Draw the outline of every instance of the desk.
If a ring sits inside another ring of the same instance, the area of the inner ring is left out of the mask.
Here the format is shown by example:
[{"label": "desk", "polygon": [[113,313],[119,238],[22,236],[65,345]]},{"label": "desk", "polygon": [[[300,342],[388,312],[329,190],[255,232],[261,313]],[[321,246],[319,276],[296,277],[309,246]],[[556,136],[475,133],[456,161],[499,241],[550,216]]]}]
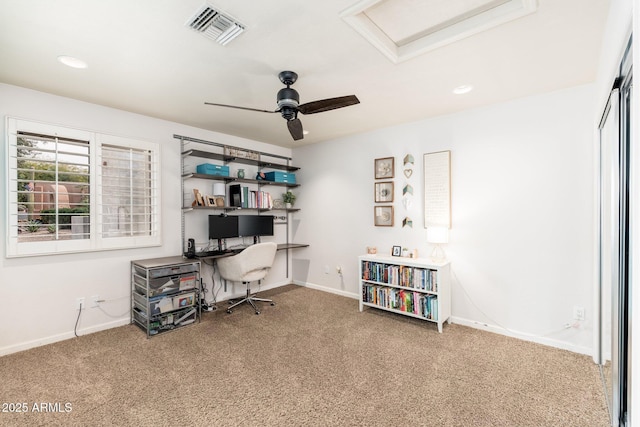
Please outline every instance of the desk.
[{"label": "desk", "polygon": [[[238,249],[231,249],[227,252],[219,254],[211,255],[199,255],[197,251],[194,259],[215,259],[223,257],[231,256],[241,252],[245,249],[243,247]],[[276,246],[278,251],[282,250],[286,250],[300,248],[308,247],[310,245],[306,244],[283,243]]]}]

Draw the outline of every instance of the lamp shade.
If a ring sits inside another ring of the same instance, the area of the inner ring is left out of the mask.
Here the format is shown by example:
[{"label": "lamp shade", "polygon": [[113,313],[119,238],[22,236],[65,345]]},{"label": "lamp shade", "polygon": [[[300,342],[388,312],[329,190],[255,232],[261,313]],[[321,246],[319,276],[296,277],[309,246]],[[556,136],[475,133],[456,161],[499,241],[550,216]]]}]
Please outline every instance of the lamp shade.
[{"label": "lamp shade", "polygon": [[441,244],[448,243],[449,236],[449,232],[448,228],[444,227],[428,227],[427,230],[427,243]]},{"label": "lamp shade", "polygon": [[213,195],[216,196],[225,196],[226,194],[226,187],[224,183],[214,183],[213,186]]}]

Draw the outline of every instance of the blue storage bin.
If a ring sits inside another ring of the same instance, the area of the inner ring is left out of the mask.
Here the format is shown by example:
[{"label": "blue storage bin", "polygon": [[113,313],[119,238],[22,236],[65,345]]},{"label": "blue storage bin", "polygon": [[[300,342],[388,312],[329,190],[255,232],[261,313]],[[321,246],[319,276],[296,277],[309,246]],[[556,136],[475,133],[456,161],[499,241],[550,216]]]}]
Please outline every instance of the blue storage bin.
[{"label": "blue storage bin", "polygon": [[204,174],[229,177],[229,166],[224,165],[206,164],[201,164],[196,167],[197,174]]},{"label": "blue storage bin", "polygon": [[294,173],[284,172],[278,171],[269,172],[265,173],[265,179],[269,181],[283,183],[296,184],[296,178]]}]

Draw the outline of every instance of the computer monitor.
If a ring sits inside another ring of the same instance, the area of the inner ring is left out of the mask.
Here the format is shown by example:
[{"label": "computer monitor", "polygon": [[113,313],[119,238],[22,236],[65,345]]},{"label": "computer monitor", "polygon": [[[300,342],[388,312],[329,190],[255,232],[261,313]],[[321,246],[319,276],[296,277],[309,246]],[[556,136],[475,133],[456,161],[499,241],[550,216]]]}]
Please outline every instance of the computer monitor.
[{"label": "computer monitor", "polygon": [[238,215],[238,234],[240,237],[253,236],[272,236],[274,233],[274,216],[270,215]]},{"label": "computer monitor", "polygon": [[209,239],[221,239],[239,237],[238,230],[238,216],[231,216],[209,215]]}]

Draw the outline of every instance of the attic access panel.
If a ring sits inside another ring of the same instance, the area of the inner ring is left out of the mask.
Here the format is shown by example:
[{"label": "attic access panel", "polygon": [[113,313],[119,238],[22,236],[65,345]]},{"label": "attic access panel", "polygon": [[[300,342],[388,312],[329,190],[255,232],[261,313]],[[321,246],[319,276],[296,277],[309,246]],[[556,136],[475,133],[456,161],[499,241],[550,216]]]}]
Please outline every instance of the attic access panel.
[{"label": "attic access panel", "polygon": [[537,0],[362,0],[340,13],[343,19],[393,62],[398,63],[445,45],[535,12],[537,8]]}]

